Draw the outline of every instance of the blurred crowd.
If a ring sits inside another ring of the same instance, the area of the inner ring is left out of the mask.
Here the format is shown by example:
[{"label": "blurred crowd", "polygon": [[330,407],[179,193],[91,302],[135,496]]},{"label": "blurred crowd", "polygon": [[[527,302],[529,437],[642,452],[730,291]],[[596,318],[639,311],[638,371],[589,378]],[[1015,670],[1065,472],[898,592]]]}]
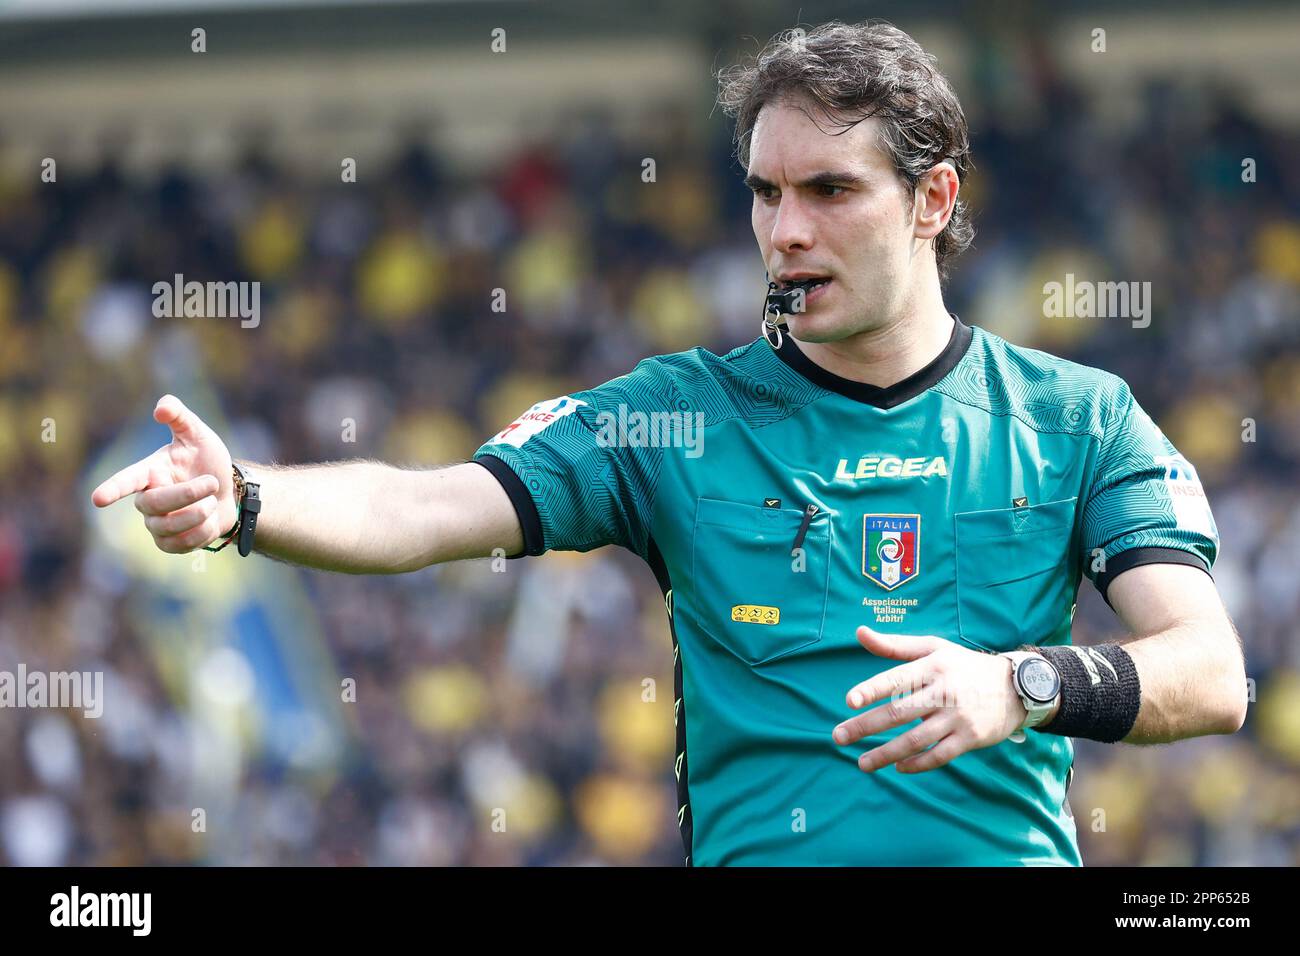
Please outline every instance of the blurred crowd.
[{"label": "blurred crowd", "polygon": [[[102,670],[109,704],[98,721],[67,710],[0,710],[0,864],[231,863],[274,864],[681,864],[674,798],[671,646],[661,597],[646,567],[617,549],[507,562],[473,561],[382,579],[286,570],[316,610],[309,636],[327,650],[344,741],[328,760],[288,761],[263,728],[244,731],[221,809],[196,833],[194,811],[212,790],[202,716],[160,642],[144,639],[129,604],[153,582],[123,572],[98,537],[87,490],[126,461],[102,458],[117,436],[146,422],[176,363],[189,363],[218,394],[226,442],[238,457],[289,463],[367,457],[419,467],[461,460],[531,403],[613,378],[647,355],[702,345],[722,352],[758,334],[764,272],[749,225],[749,200],[720,117],[701,135],[681,112],[665,111],[655,146],[612,135],[607,117],[589,113],[471,173],[451,169],[435,141],[408,139],[380,169],[359,168],[356,182],[320,182],[278,163],[255,141],[229,169],[200,175],[183,164],[138,177],[118,162],[130,142],[115,138],[94,170],[61,167],[55,184],[0,157],[0,670]],[[1222,89],[1149,85],[1132,127],[1103,125],[1097,105],[1038,65],[1019,74],[983,67],[964,96],[987,104],[972,137],[976,170],[962,189],[975,211],[976,246],[954,264],[948,306],[969,323],[1119,374],[1202,475],[1224,543],[1214,575],[1244,641],[1256,699],[1242,733],[1151,748],[1080,743],[1071,800],[1086,864],[1292,864],[1300,862],[1300,484],[1300,165],[1296,131],[1259,125]],[[223,318],[154,318],[151,286],[180,272],[187,280],[260,281],[262,320],[255,330]],[[1044,317],[1043,284],[1066,276],[1152,282],[1153,321]],[[1121,625],[1084,581],[1074,639],[1087,643],[1116,637]],[[259,664],[231,649],[215,666],[259,684]],[[339,699],[341,680],[355,680],[355,702]],[[655,158],[654,181],[643,181],[643,157]]]}]

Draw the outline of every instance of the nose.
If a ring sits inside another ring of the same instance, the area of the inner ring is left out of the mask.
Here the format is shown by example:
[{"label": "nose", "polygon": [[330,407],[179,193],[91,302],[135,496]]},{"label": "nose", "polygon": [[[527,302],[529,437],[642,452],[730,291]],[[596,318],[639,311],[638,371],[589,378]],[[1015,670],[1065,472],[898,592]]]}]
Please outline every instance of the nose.
[{"label": "nose", "polygon": [[812,220],[797,198],[786,194],[781,197],[772,225],[771,242],[774,250],[787,255],[795,250],[806,251],[811,249],[814,242]]}]

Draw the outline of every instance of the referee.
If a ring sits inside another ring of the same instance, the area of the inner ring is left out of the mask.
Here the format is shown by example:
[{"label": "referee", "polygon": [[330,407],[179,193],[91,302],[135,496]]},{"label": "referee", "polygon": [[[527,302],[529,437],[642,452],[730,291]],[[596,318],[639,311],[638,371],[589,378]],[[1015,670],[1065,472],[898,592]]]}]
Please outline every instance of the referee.
[{"label": "referee", "polygon": [[[779,35],[754,59],[722,71],[720,103],[736,121],[737,150],[753,192],[752,225],[772,285],[761,337],[720,357],[702,349],[644,359],[629,373],[590,390],[541,401],[477,450],[474,461],[422,472],[362,461],[292,468],[233,462],[224,442],[174,396],[163,396],[153,415],[173,430],[172,442],[99,485],[92,500],[103,507],[131,493],[158,548],[172,554],[237,545],[306,566],[356,573],[397,573],[452,559],[624,546],[648,562],[665,596],[675,663],[677,813],[687,865],[1080,865],[1075,826],[1067,799],[1075,737],[1148,744],[1237,730],[1245,720],[1246,684],[1240,643],[1210,578],[1219,536],[1197,476],[1116,376],[1011,344],[948,313],[940,281],[973,234],[957,190],[970,164],[966,120],[951,87],[912,38],[887,24],[833,24]],[[1091,579],[1131,636],[1087,649],[1071,645],[1071,621],[1081,576]]]}]

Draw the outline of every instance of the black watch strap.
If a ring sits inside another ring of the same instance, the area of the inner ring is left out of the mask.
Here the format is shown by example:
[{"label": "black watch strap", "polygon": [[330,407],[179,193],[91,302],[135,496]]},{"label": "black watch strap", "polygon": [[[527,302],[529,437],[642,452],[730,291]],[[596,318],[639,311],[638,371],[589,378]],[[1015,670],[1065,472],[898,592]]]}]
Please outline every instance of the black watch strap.
[{"label": "black watch strap", "polygon": [[237,548],[240,556],[246,556],[252,551],[258,516],[261,508],[260,487],[258,483],[249,480],[247,474],[235,464],[244,485],[244,490]]},{"label": "black watch strap", "polygon": [[243,524],[239,524],[239,557],[248,558],[248,551],[252,551],[252,537],[257,531],[257,512],[261,511],[261,501],[260,486],[248,480],[244,487],[244,499]]}]

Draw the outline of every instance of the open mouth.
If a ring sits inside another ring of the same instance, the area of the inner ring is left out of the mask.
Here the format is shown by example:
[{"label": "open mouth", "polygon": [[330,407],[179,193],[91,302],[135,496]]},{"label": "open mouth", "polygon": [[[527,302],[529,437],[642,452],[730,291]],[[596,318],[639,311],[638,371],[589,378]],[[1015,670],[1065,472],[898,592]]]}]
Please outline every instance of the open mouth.
[{"label": "open mouth", "polygon": [[781,290],[786,290],[794,288],[803,288],[806,292],[810,292],[819,287],[827,284],[833,281],[828,277],[811,277],[797,280],[783,280],[780,284]]}]

